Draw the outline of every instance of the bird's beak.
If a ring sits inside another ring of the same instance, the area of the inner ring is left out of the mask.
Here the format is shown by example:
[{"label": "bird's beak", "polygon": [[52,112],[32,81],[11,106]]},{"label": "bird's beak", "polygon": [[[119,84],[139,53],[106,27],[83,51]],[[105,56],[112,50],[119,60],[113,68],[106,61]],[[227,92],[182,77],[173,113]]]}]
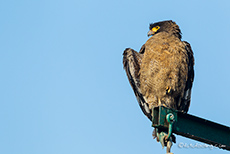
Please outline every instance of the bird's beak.
[{"label": "bird's beak", "polygon": [[154,34],[154,33],[156,33],[151,30],[149,30],[147,34],[148,36],[148,37]]}]

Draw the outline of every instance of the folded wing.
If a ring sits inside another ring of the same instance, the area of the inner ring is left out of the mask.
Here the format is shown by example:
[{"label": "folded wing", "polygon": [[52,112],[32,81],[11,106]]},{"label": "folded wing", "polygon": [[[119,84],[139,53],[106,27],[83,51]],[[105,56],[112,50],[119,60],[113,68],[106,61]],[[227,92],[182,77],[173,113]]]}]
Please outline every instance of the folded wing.
[{"label": "folded wing", "polygon": [[178,107],[178,110],[180,110],[184,112],[188,112],[189,106],[190,106],[191,96],[191,91],[193,83],[194,77],[194,61],[193,52],[189,43],[185,41],[183,41],[184,45],[185,45],[188,57],[188,79],[187,79],[185,88],[183,97],[181,103]]},{"label": "folded wing", "polygon": [[140,76],[139,72],[141,64],[142,57],[145,50],[144,44],[139,53],[134,50],[130,48],[125,49],[124,53],[123,54],[123,65],[127,75],[128,79],[137,99],[138,102],[142,110],[147,117],[151,120],[152,120],[151,111],[144,97],[141,92],[140,87],[140,82],[139,78]]}]

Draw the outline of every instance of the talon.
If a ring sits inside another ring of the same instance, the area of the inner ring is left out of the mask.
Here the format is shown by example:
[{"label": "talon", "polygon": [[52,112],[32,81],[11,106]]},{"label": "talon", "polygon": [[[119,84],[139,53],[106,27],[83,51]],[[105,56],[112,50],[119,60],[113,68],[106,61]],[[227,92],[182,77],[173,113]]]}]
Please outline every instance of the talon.
[{"label": "talon", "polygon": [[158,106],[161,106],[162,104],[160,99],[158,99]]},{"label": "talon", "polygon": [[166,94],[170,94],[172,90],[171,91],[171,87],[167,87],[166,90]]}]

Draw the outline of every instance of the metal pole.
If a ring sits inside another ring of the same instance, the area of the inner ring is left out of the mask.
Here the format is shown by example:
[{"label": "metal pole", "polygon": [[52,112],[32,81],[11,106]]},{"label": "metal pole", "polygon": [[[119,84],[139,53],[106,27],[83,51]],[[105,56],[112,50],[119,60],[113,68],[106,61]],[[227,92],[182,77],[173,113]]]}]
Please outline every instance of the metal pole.
[{"label": "metal pole", "polygon": [[[167,108],[163,106],[161,106],[153,108],[153,115],[152,126],[156,128],[160,128],[166,130],[168,130],[168,135],[169,135],[171,131],[176,134],[189,138],[205,143],[230,151],[230,127],[225,126],[205,119],[188,114],[184,113],[171,109]],[[170,124],[167,119],[167,114],[173,114],[173,118],[174,120],[173,125],[170,125]]]}]

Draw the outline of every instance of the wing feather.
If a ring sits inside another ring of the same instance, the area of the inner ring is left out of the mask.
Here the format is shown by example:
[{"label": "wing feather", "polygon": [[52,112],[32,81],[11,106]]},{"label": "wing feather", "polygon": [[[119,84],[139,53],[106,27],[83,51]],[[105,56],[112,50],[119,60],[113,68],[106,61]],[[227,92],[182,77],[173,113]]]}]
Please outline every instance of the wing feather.
[{"label": "wing feather", "polygon": [[146,102],[145,99],[142,94],[140,88],[140,82],[139,78],[140,76],[139,72],[141,64],[141,60],[145,49],[145,46],[143,45],[139,53],[134,50],[130,48],[125,49],[123,55],[123,65],[127,75],[128,79],[137,99],[138,102],[144,114],[151,120],[152,120],[151,111],[149,108],[149,106]]},{"label": "wing feather", "polygon": [[190,106],[191,96],[191,91],[193,83],[194,77],[194,59],[193,52],[189,43],[185,41],[183,41],[184,45],[185,45],[188,57],[188,78],[186,84],[185,91],[184,89],[184,94],[182,99],[181,104],[179,107],[179,111],[180,110],[184,112],[188,112],[189,106]]}]

